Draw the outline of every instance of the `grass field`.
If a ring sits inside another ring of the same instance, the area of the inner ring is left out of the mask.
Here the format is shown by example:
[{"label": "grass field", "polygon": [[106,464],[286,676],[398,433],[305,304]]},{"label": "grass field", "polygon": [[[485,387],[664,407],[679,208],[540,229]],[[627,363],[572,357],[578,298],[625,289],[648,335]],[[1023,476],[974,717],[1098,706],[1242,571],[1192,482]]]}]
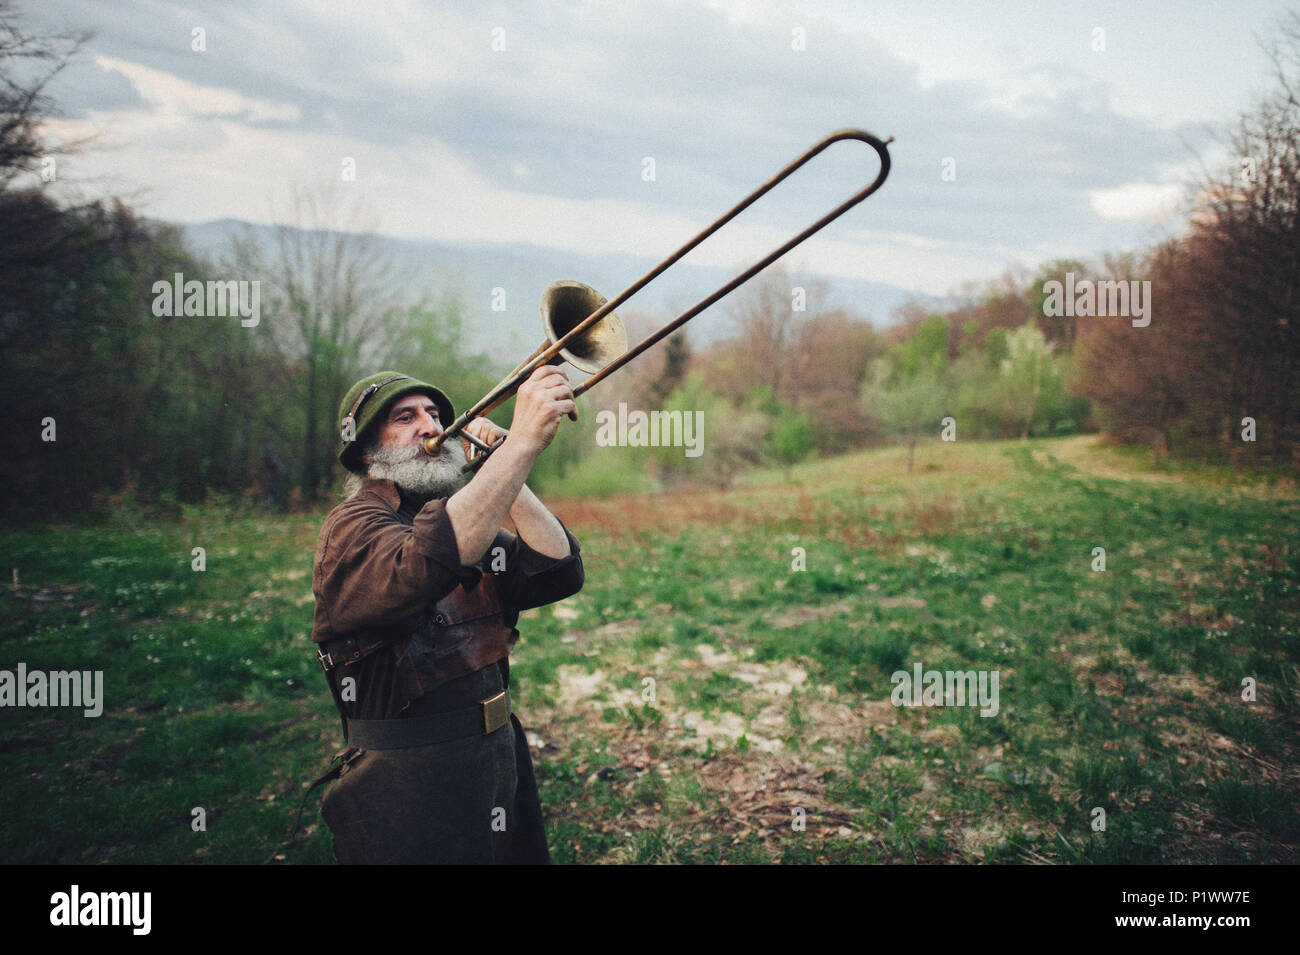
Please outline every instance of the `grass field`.
[{"label": "grass field", "polygon": [[[1152,471],[1145,459],[1074,439],[932,445],[920,449],[910,478],[901,451],[872,451],[755,477],[739,490],[549,502],[582,541],[588,584],[576,598],[525,615],[512,667],[516,708],[529,732],[556,862],[897,862],[1300,862],[1297,686],[1300,681],[1300,493],[1293,482],[1243,484],[1220,470]],[[89,719],[72,709],[0,709],[0,860],[7,862],[261,863],[279,848],[302,790],[340,744],[338,721],[310,645],[312,548],[322,515],[273,518],[199,509],[161,527],[132,512],[105,524],[0,532],[0,546],[19,580],[4,589],[0,668],[103,670],[104,715]],[[893,706],[891,674],[924,670],[997,672],[997,715],[969,706]],[[332,861],[315,796],[288,862]],[[206,548],[206,571],[191,569],[193,547]],[[193,831],[194,808],[204,808],[206,831]]]}]

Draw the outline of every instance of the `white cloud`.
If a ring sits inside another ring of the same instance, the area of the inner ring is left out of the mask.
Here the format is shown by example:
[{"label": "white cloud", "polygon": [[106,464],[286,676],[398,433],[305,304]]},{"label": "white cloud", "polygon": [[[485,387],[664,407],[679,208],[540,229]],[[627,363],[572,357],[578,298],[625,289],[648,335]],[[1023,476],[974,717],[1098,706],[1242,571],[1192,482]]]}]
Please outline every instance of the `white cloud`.
[{"label": "white cloud", "polygon": [[1157,183],[1135,182],[1111,188],[1090,190],[1088,194],[1090,207],[1101,217],[1109,221],[1142,221],[1161,222],[1178,209],[1185,187],[1179,183]]},{"label": "white cloud", "polygon": [[229,89],[192,83],[174,75],[121,59],[99,55],[95,61],[101,68],[118,72],[128,79],[142,98],[161,116],[176,119],[190,119],[204,117],[244,116],[252,122],[280,121],[296,123],[301,113],[296,105],[248,97]]}]

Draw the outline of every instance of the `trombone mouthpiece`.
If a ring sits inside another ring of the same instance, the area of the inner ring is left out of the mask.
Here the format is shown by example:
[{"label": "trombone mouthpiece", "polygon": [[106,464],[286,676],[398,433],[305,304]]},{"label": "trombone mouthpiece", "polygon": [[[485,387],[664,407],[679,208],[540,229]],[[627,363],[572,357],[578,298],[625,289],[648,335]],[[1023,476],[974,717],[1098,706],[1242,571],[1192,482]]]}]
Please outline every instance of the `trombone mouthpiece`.
[{"label": "trombone mouthpiece", "polygon": [[438,436],[427,438],[422,441],[422,446],[425,453],[432,456],[437,454],[443,444],[444,436],[440,434]]}]

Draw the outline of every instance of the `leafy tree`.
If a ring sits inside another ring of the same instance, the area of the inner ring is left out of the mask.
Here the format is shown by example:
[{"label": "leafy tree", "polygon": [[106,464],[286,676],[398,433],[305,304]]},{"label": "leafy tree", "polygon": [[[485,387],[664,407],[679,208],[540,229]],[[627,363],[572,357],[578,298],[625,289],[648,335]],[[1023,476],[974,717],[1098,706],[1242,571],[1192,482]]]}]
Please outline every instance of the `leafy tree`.
[{"label": "leafy tree", "polygon": [[1043,334],[1049,344],[1062,351],[1068,351],[1072,349],[1078,333],[1078,316],[1049,316],[1045,314],[1045,304],[1049,294],[1043,289],[1048,281],[1065,283],[1067,273],[1073,273],[1076,282],[1094,277],[1086,264],[1075,259],[1058,259],[1039,268],[1026,292],[1026,298],[1029,314]]},{"label": "leafy tree", "polygon": [[1012,333],[1007,340],[1008,354],[1001,364],[1001,375],[1004,385],[1010,419],[1016,424],[1021,438],[1027,437],[1040,409],[1040,403],[1047,394],[1058,402],[1061,389],[1059,370],[1053,365],[1052,356],[1042,333],[1033,325],[1026,325]]},{"label": "leafy tree", "polygon": [[809,421],[802,413],[788,412],[777,417],[766,442],[767,453],[781,465],[788,481],[791,473],[791,467],[808,456],[815,444],[815,437]]},{"label": "leafy tree", "polygon": [[950,367],[948,378],[950,391],[953,396],[954,416],[963,423],[964,434],[973,437],[987,437],[999,435],[1002,427],[1001,410],[994,398],[994,393],[998,376],[998,365],[990,366],[987,356],[976,351],[962,355]]},{"label": "leafy tree", "polygon": [[761,463],[764,446],[770,435],[774,420],[772,415],[755,406],[755,402],[733,402],[709,390],[701,373],[693,373],[665,400],[665,411],[697,412],[703,423],[701,454],[694,458],[685,457],[681,448],[658,448],[654,454],[664,473],[697,478],[721,489],[727,489],[741,473]]},{"label": "leafy tree", "polygon": [[946,382],[933,364],[924,363],[911,375],[899,375],[887,357],[874,362],[870,379],[863,392],[863,403],[866,411],[878,420],[886,433],[899,437],[908,446],[907,471],[912,474],[915,448],[923,433],[939,427],[940,419],[946,414],[949,399]]},{"label": "leafy tree", "polygon": [[999,327],[990,330],[986,337],[982,356],[985,364],[994,368],[1000,367],[1003,360],[1007,358],[1010,352],[1008,341],[1008,331],[1004,328]]},{"label": "leafy tree", "polygon": [[685,328],[666,338],[663,344],[663,369],[658,378],[654,381],[649,390],[650,401],[654,404],[661,404],[684,379],[691,360],[691,349]]},{"label": "leafy tree", "polygon": [[918,326],[911,340],[898,352],[896,360],[896,377],[910,378],[927,368],[940,376],[947,370],[949,358],[950,323],[943,315],[933,314]]}]

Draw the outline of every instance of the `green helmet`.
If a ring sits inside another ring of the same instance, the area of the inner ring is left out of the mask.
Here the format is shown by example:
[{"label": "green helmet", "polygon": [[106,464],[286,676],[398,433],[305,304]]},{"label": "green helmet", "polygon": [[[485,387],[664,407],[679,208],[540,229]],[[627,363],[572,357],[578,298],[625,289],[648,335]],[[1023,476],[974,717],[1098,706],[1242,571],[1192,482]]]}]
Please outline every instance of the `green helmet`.
[{"label": "green helmet", "polygon": [[343,398],[338,414],[341,442],[338,458],[346,469],[363,476],[366,468],[360,459],[362,450],[371,438],[372,425],[385,413],[395,400],[413,393],[425,393],[437,404],[441,425],[446,428],[455,418],[453,405],[443,392],[429,384],[393,371],[383,371],[364,378],[354,383]]}]

